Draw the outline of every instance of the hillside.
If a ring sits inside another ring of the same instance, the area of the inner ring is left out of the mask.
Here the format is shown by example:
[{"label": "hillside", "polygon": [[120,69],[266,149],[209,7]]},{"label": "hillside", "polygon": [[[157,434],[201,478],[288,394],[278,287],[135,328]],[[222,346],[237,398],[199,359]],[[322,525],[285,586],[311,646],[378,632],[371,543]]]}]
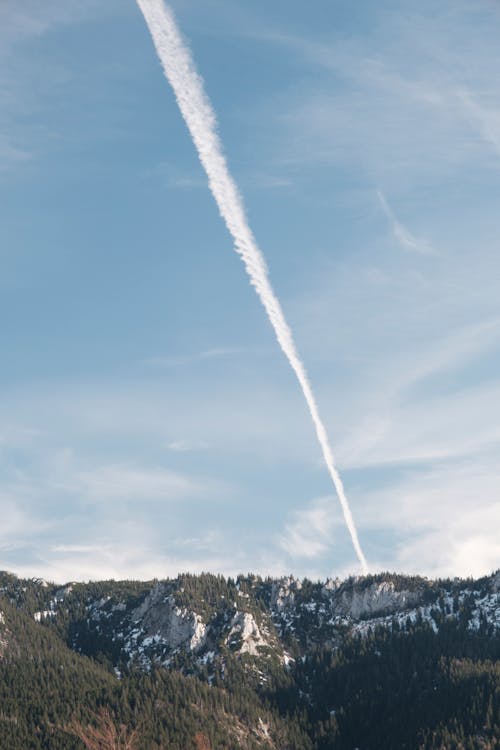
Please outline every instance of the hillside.
[{"label": "hillside", "polygon": [[100,706],[108,707],[118,723],[139,728],[143,750],[195,748],[201,735],[211,748],[272,748],[300,750],[338,748],[497,748],[500,734],[500,573],[480,580],[439,580],[388,574],[322,582],[300,581],[294,578],[266,579],[251,575],[230,579],[209,575],[182,575],[173,580],[53,584],[39,579],[25,580],[0,572],[0,748],[78,749],[84,746],[64,730],[73,718],[87,723]]}]

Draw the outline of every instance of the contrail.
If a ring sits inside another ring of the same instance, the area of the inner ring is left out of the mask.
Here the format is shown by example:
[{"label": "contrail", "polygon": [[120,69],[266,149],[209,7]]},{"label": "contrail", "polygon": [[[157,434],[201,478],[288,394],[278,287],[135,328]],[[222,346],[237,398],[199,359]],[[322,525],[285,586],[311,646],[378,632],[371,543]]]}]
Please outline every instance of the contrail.
[{"label": "contrail", "polygon": [[292,335],[279,302],[270,283],[266,262],[249,226],[242,200],[235,182],[230,173],[217,130],[217,119],[205,91],[203,81],[197,71],[189,49],[184,41],[178,28],[172,11],[160,0],[137,0],[150,32],[166,77],[172,87],[179,107],[195,145],[202,165],[208,177],[209,186],[224,221],[234,241],[235,249],[242,259],[250,279],[266,311],[280,346],[288,360],[299,382],[306,400],[327,467],[339,498],[348,530],[356,553],[364,573],[368,573],[368,565],[360,545],[357,532],[341,479],[335,465],[326,430],[320,416],[304,365],[298,355]]}]

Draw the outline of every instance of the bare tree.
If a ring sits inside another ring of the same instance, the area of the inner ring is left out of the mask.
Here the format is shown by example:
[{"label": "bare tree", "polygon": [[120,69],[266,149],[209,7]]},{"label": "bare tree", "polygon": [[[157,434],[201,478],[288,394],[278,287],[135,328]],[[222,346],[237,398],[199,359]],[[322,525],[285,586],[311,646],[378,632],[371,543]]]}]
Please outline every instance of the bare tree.
[{"label": "bare tree", "polygon": [[65,729],[65,731],[79,738],[88,750],[137,750],[138,734],[137,729],[131,731],[123,724],[117,726],[114,721],[108,709],[102,707],[94,716],[94,724],[85,726],[81,722],[74,719]]}]

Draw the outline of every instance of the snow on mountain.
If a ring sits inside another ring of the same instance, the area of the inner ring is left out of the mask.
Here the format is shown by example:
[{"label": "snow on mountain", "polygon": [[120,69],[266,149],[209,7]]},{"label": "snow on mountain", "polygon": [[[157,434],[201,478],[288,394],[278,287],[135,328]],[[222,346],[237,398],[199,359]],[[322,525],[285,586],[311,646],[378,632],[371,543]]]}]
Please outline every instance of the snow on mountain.
[{"label": "snow on mountain", "polygon": [[272,611],[276,611],[279,612],[291,607],[295,604],[296,595],[302,588],[302,584],[300,580],[295,578],[292,576],[287,576],[273,582],[271,589],[270,607]]},{"label": "snow on mountain", "polygon": [[205,644],[206,626],[199,615],[195,612],[176,606],[174,598],[167,590],[164,584],[158,583],[144,600],[132,613],[132,621],[140,626],[142,632],[146,638],[155,638],[162,641],[169,650],[174,650],[180,647],[192,652],[198,651]]},{"label": "snow on mountain", "polygon": [[418,602],[421,595],[419,591],[410,591],[406,589],[397,590],[394,581],[383,581],[379,583],[374,582],[366,588],[360,591],[355,587],[340,587],[332,592],[330,601],[333,614],[346,616],[355,620],[362,618],[377,616],[383,613],[393,613],[411,608]]},{"label": "snow on mountain", "polygon": [[270,645],[264,638],[252,614],[237,610],[231,622],[231,628],[226,640],[226,644],[237,643],[239,646],[236,651],[241,654],[246,653],[255,656],[259,654],[259,648]]},{"label": "snow on mountain", "polygon": [[492,576],[492,593],[499,593],[500,591],[500,569],[497,573]]},{"label": "snow on mountain", "polygon": [[0,610],[0,659],[2,658],[8,645],[7,633],[7,629],[5,623],[5,618],[4,613]]},{"label": "snow on mountain", "polygon": [[181,576],[177,579],[146,583],[134,582],[110,582],[57,586],[33,580],[24,581],[0,573],[0,590],[16,605],[26,609],[41,626],[59,627],[58,613],[64,613],[68,644],[80,653],[104,653],[115,668],[121,670],[134,663],[147,671],[155,664],[203,672],[209,681],[217,669],[224,671],[225,654],[254,659],[259,680],[265,674],[267,661],[276,658],[285,667],[317,645],[339,646],[347,635],[365,637],[377,628],[397,628],[403,631],[411,627],[427,627],[437,632],[447,621],[458,621],[470,630],[500,631],[500,577],[498,573],[478,581],[465,580],[430,581],[424,578],[387,574],[322,582],[301,581],[291,576],[266,580],[255,576],[241,576],[235,581],[215,576]]}]

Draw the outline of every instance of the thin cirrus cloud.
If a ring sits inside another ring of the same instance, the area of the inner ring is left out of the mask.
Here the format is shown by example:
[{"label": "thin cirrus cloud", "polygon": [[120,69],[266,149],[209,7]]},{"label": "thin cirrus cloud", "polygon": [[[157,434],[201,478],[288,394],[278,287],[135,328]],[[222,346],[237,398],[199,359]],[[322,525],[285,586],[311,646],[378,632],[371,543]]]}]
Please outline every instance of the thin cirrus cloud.
[{"label": "thin cirrus cloud", "polygon": [[[309,68],[318,74],[313,86],[297,84],[267,104],[279,135],[276,154],[282,162],[297,166],[301,164],[350,165],[360,170],[373,181],[386,181],[395,189],[407,190],[413,185],[441,179],[463,165],[473,165],[474,170],[489,168],[488,157],[481,140],[498,152],[500,140],[500,91],[491,81],[491,69],[499,60],[498,45],[492,31],[498,24],[498,10],[491,4],[481,3],[477,13],[472,12],[470,4],[458,2],[452,10],[447,3],[431,17],[425,4],[403,14],[380,5],[378,16],[385,21],[376,26],[369,38],[355,31],[311,36],[270,29],[255,17],[247,20],[244,35],[275,47],[292,51]],[[418,67],[409,61],[418,59]]]},{"label": "thin cirrus cloud", "polygon": [[89,472],[77,473],[66,486],[68,490],[79,487],[81,494],[86,497],[96,498],[103,502],[140,499],[161,499],[164,503],[173,500],[178,501],[187,496],[200,492],[200,486],[192,480],[177,473],[158,467],[145,468],[122,465],[117,465],[100,467]]},{"label": "thin cirrus cloud", "polygon": [[[499,413],[496,406],[487,412],[488,404],[499,397],[499,387],[487,388],[481,387],[466,391],[462,391],[457,394],[424,399],[409,404],[387,403],[378,408],[375,404],[367,405],[363,412],[355,415],[352,431],[339,446],[339,454],[344,464],[352,468],[393,466],[397,464],[410,465],[417,463],[427,465],[445,459],[462,459],[473,456],[479,457],[483,451],[499,443],[500,435],[498,424]],[[408,432],[408,425],[412,425],[412,430]]]},{"label": "thin cirrus cloud", "polygon": [[378,561],[379,567],[391,566],[414,572],[423,572],[429,575],[449,575],[452,570],[457,575],[479,575],[493,571],[498,565],[498,545],[497,532],[500,521],[500,509],[496,500],[499,477],[495,453],[491,452],[479,460],[443,461],[424,471],[413,471],[391,487],[385,487],[382,491],[365,493],[359,499],[363,506],[366,519],[373,529],[403,531],[403,537],[388,555]]},{"label": "thin cirrus cloud", "polygon": [[35,66],[25,52],[30,52],[29,43],[36,43],[62,28],[72,26],[117,12],[120,6],[115,0],[110,0],[104,5],[96,0],[81,2],[77,0],[50,0],[40,3],[35,0],[27,0],[22,3],[1,3],[0,11],[0,173],[10,173],[36,160],[40,153],[40,143],[48,143],[60,137],[46,128],[36,128],[36,121],[30,125],[28,116],[38,109],[41,99],[33,95],[33,87],[46,97],[61,83],[68,83],[67,72],[63,67],[54,65],[44,60],[43,56],[38,55]]},{"label": "thin cirrus cloud", "polygon": [[[497,317],[474,325],[467,326],[413,346],[401,342],[400,351],[385,352],[382,358],[371,361],[369,368],[363,368],[354,392],[343,393],[347,400],[337,403],[338,414],[348,422],[348,429],[344,431],[339,442],[338,453],[343,465],[357,467],[430,460],[476,453],[500,439],[498,427],[498,384],[484,371],[485,383],[480,372],[483,360],[498,356],[500,341],[500,324]],[[335,391],[329,387],[327,402],[337,401]],[[476,374],[471,381],[462,374],[472,368]]]},{"label": "thin cirrus cloud", "polygon": [[500,157],[500,102],[497,97],[496,102],[489,106],[479,103],[467,89],[459,89],[456,94],[458,100],[462,105],[465,115],[469,117],[473,125],[477,127],[485,142],[490,145]]},{"label": "thin cirrus cloud", "polygon": [[242,347],[214,347],[212,348],[184,355],[174,355],[147,357],[142,364],[147,367],[154,368],[164,368],[179,367],[201,363],[206,363],[207,360],[214,360],[234,357],[236,355],[246,354],[250,351]]},{"label": "thin cirrus cloud", "polygon": [[[78,459],[71,450],[42,456],[37,466],[27,467],[22,472],[15,466],[3,466],[9,471],[0,496],[1,507],[7,518],[0,532],[0,551],[4,567],[33,575],[40,575],[61,581],[69,577],[77,579],[106,575],[118,576],[152,575],[161,571],[160,560],[165,574],[174,574],[173,558],[182,552],[176,539],[189,528],[193,505],[220,497],[224,491],[223,485],[208,478],[194,478],[180,472],[147,465],[101,465]],[[207,556],[207,548],[191,542],[189,549],[193,559]]]},{"label": "thin cirrus cloud", "polygon": [[314,500],[304,509],[293,511],[285,524],[283,532],[278,536],[279,547],[292,559],[303,558],[310,559],[319,557],[327,551],[332,544],[332,533],[334,528],[340,524],[340,520],[331,508],[332,500],[331,496]]},{"label": "thin cirrus cloud", "polygon": [[380,204],[387,218],[393,234],[397,241],[404,250],[411,251],[427,255],[434,252],[431,246],[426,240],[417,238],[396,216],[382,191],[377,190],[377,196]]},{"label": "thin cirrus cloud", "polygon": [[200,441],[185,439],[178,439],[172,441],[167,444],[167,448],[172,451],[180,453],[185,453],[194,451],[207,450],[210,444],[204,441]]},{"label": "thin cirrus cloud", "polygon": [[115,0],[111,0],[104,6],[97,0],[87,0],[83,3],[78,0],[67,0],[63,3],[58,0],[47,0],[42,4],[34,0],[25,0],[22,4],[12,3],[3,3],[0,9],[0,38],[4,52],[11,45],[21,42],[33,37],[40,37],[59,27],[78,23],[83,20],[115,10],[120,6]]}]

